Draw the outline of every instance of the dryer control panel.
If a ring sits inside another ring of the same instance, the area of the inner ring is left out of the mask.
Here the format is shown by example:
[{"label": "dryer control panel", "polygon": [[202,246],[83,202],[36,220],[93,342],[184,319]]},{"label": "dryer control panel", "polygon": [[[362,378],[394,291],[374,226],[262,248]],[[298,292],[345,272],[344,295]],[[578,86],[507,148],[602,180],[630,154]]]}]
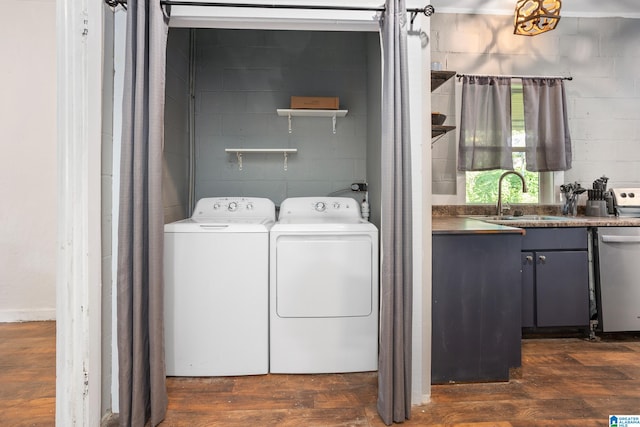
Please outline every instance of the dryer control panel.
[{"label": "dryer control panel", "polygon": [[338,220],[343,219],[347,221],[359,220],[362,219],[358,202],[352,198],[346,197],[300,197],[298,198],[288,198],[283,201],[280,208],[280,219],[307,218],[332,218]]}]

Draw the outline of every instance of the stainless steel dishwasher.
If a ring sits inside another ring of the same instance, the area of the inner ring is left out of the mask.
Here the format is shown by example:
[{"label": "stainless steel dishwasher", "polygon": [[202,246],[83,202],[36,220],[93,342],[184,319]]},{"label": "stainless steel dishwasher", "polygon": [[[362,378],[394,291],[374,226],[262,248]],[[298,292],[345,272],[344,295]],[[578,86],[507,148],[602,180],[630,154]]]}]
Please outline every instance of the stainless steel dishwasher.
[{"label": "stainless steel dishwasher", "polygon": [[[598,227],[597,232],[596,247],[598,259],[599,281],[600,317],[603,332],[626,331],[640,331],[640,281],[638,277],[638,264],[640,260],[640,227]],[[625,189],[612,189],[617,216],[640,217],[640,189]]]},{"label": "stainless steel dishwasher", "polygon": [[600,308],[603,332],[624,331],[640,331],[640,281],[638,277],[638,264],[640,260],[640,227],[599,227],[598,232],[599,283],[601,304]]}]

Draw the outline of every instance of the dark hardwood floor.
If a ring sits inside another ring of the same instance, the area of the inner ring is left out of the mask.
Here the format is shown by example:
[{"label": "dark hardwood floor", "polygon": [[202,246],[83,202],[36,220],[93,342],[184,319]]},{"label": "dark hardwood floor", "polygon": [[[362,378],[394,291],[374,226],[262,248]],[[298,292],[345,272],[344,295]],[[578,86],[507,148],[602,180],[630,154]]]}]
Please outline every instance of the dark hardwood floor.
[{"label": "dark hardwood floor", "polygon": [[[523,340],[523,366],[517,378],[505,383],[459,384],[433,386],[431,403],[413,408],[412,419],[403,424],[407,426],[472,426],[476,427],[565,426],[607,426],[610,414],[640,414],[640,334],[603,335],[601,341],[591,342],[578,338],[529,339]],[[220,378],[168,378],[169,408],[164,426],[383,426],[376,412],[377,373],[321,375],[278,375]],[[50,426],[54,424],[55,398],[55,325],[52,321],[14,324],[0,324],[0,425],[17,426]]]}]

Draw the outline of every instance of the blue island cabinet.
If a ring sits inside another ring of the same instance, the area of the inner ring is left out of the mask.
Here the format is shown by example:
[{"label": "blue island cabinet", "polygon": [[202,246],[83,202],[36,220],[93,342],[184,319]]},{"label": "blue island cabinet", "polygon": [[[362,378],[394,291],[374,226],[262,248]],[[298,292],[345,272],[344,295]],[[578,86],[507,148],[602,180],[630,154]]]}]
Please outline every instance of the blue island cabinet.
[{"label": "blue island cabinet", "polygon": [[487,234],[478,233],[474,234],[433,234],[432,318],[432,384],[467,382],[508,381],[510,368],[521,367],[521,262],[522,234],[504,233]]}]

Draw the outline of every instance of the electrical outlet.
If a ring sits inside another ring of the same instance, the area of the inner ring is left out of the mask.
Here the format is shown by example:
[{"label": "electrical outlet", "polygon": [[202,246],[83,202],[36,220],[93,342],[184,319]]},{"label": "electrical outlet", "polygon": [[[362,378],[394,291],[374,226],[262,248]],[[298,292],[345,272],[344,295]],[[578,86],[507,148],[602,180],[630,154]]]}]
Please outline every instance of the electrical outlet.
[{"label": "electrical outlet", "polygon": [[367,183],[355,183],[351,184],[351,190],[354,191],[361,191],[359,192],[367,191]]}]

